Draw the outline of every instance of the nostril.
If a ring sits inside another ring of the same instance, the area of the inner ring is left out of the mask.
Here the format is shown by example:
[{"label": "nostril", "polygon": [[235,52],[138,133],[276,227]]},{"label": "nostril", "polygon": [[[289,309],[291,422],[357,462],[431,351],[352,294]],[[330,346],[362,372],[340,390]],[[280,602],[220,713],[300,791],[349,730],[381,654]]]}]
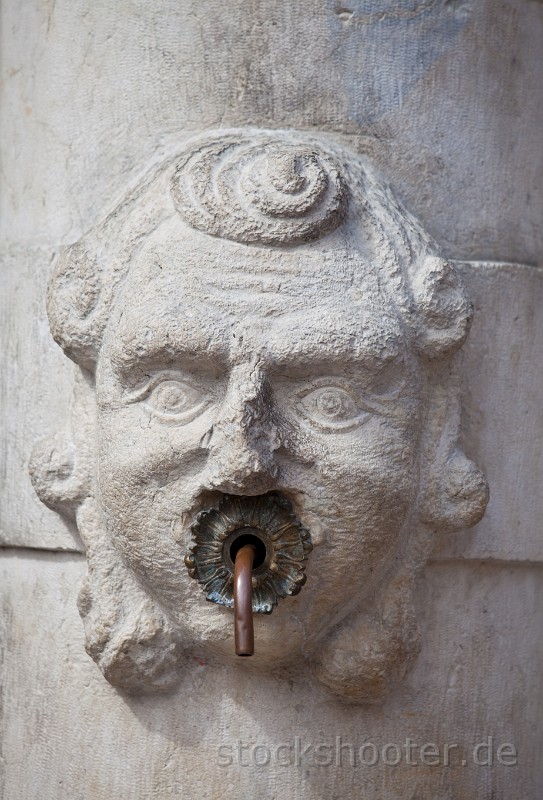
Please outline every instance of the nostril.
[{"label": "nostril", "polygon": [[276,463],[274,455],[275,447],[267,438],[257,438],[254,432],[250,435],[246,432],[228,433],[224,429],[214,439],[213,445],[210,449],[207,482],[213,488],[226,494],[249,495],[261,495],[274,489],[279,480],[280,466]]},{"label": "nostril", "polygon": [[208,484],[214,489],[223,492],[224,494],[253,496],[260,495],[272,490],[277,485],[278,477],[278,469],[263,470],[255,470],[251,467],[244,470],[239,468],[233,470],[220,467],[208,477]]}]

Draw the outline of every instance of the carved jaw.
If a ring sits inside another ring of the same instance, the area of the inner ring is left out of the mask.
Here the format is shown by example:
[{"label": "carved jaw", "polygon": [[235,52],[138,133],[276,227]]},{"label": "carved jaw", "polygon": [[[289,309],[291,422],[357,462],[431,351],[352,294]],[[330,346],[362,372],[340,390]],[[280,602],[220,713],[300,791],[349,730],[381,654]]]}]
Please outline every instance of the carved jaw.
[{"label": "carved jaw", "polygon": [[266,495],[246,496],[225,495],[217,506],[201,511],[191,526],[193,540],[185,560],[189,575],[202,585],[209,601],[234,609],[234,578],[235,554],[246,541],[253,541],[255,548],[252,583],[252,609],[254,613],[270,614],[281,599],[298,595],[306,581],[306,561],[312,549],[310,534],[297,519],[288,500],[282,495],[273,492]]}]

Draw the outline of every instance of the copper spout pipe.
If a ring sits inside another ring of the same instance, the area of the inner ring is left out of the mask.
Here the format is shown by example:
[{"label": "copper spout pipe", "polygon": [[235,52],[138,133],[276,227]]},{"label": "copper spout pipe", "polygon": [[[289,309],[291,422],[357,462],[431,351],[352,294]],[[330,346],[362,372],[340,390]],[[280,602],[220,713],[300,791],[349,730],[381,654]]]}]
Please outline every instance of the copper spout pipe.
[{"label": "copper spout pipe", "polygon": [[253,561],[256,554],[256,548],[249,544],[240,548],[236,555],[234,567],[234,618],[235,646],[236,656],[252,656],[254,652],[254,636],[252,602],[252,573]]}]

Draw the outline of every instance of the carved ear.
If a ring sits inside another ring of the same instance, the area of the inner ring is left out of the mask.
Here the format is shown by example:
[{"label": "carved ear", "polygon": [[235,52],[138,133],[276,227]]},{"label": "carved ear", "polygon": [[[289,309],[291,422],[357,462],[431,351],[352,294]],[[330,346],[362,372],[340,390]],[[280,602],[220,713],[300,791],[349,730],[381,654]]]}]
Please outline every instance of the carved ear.
[{"label": "carved ear", "polygon": [[420,352],[430,358],[436,358],[454,352],[462,345],[468,333],[472,317],[472,306],[466,295],[458,273],[452,264],[445,259],[430,255],[417,265],[411,283],[417,318],[416,345]]},{"label": "carved ear", "polygon": [[473,526],[482,518],[488,502],[489,494],[488,485],[482,472],[461,450],[458,445],[460,426],[460,411],[458,375],[454,366],[449,361],[435,366],[429,377],[427,412],[421,457],[422,470],[418,505],[420,521],[435,530],[447,532]]},{"label": "carved ear", "polygon": [[55,265],[49,282],[47,294],[47,308],[51,332],[55,340],[62,348],[69,358],[88,369],[92,368],[97,358],[103,324],[101,317],[97,312],[102,285],[102,271],[97,254],[97,244],[88,237],[68,248],[60,255]]},{"label": "carved ear", "polygon": [[387,696],[401,681],[416,659],[420,651],[420,637],[412,600],[412,578],[405,576],[399,576],[385,588],[384,595],[377,601],[374,613],[355,613],[332,634],[322,649],[320,663],[316,670],[317,678],[337,695],[350,702],[374,704],[383,702]]},{"label": "carved ear", "polygon": [[29,473],[33,487],[41,501],[50,508],[69,517],[74,517],[77,507],[90,490],[90,484],[87,471],[78,461],[75,446],[66,432],[60,432],[39,441],[34,445],[29,462]]},{"label": "carved ear", "polygon": [[427,480],[421,510],[421,521],[443,532],[450,532],[475,525],[483,517],[489,498],[489,489],[485,477],[479,468],[458,449],[454,449],[450,455],[439,463],[433,463],[429,471],[431,477]]},{"label": "carved ear", "polygon": [[73,423],[73,434],[68,428],[39,440],[34,446],[30,458],[28,468],[32,484],[40,500],[51,509],[70,517],[74,517],[77,509],[82,502],[91,492],[91,480],[93,468],[93,451],[95,415],[95,400],[92,376],[82,370],[76,370],[71,413]]}]

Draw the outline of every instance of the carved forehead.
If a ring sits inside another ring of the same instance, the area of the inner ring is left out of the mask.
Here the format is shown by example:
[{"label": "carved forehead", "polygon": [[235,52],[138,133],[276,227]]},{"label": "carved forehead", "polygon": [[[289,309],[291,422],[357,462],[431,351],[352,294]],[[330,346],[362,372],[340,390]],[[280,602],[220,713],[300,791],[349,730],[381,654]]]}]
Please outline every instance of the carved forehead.
[{"label": "carved forehead", "polygon": [[387,305],[375,267],[349,239],[348,234],[337,234],[326,242],[288,248],[275,249],[242,244],[210,237],[188,228],[179,219],[173,218],[162,224],[144,243],[130,264],[122,295],[124,305],[138,304],[142,296],[160,295],[161,299],[172,298],[174,303],[180,294],[188,300],[222,303],[235,303],[239,310],[262,308],[265,313],[327,304],[337,305],[338,297],[348,299],[349,295],[368,308],[380,306],[382,312]]},{"label": "carved forehead", "polygon": [[327,243],[272,250],[214,239],[186,228],[179,220],[171,220],[164,224],[145,242],[132,264],[124,287],[118,294],[105,336],[104,351],[117,361],[128,362],[147,357],[159,357],[161,352],[180,350],[220,355],[227,348],[231,356],[236,349],[273,352],[278,357],[345,358],[387,361],[399,353],[401,328],[399,319],[381,289],[374,268],[346,238],[338,236]]},{"label": "carved forehead", "polygon": [[136,285],[139,281],[159,277],[161,272],[167,280],[178,271],[197,279],[222,287],[245,281],[249,288],[254,280],[262,280],[276,286],[286,278],[290,278],[289,284],[298,281],[300,287],[310,288],[335,284],[346,286],[355,280],[377,285],[375,270],[370,264],[371,252],[364,250],[347,227],[317,242],[278,248],[240,243],[207,235],[189,227],[175,215],[164,222],[148,236],[131,262],[129,284]]}]

